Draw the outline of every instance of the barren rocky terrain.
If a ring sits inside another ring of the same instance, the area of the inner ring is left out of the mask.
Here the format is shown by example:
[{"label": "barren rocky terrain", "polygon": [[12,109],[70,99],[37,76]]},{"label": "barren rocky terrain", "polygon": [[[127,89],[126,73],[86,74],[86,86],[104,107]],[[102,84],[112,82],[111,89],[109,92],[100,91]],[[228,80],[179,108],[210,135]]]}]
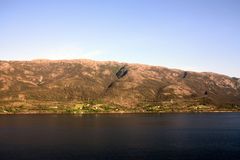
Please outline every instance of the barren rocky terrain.
[{"label": "barren rocky terrain", "polygon": [[170,69],[162,67],[137,64],[131,64],[106,61],[107,62],[87,60],[35,60],[31,61],[0,61],[0,113],[81,113],[104,112],[162,112],[217,111],[240,111],[240,79],[218,74],[205,72],[201,73],[184,71],[175,69]]}]

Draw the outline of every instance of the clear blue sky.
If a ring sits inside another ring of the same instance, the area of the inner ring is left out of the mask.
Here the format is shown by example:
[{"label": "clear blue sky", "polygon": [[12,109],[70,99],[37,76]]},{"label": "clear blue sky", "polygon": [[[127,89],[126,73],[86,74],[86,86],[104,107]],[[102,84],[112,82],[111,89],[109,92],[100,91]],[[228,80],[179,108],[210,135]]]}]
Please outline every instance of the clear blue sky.
[{"label": "clear blue sky", "polygon": [[189,70],[202,71],[210,71],[240,77],[240,0],[0,0],[0,59],[5,60],[16,60],[45,58],[50,59],[67,59],[86,58],[98,60],[111,60],[127,62],[149,64]]}]

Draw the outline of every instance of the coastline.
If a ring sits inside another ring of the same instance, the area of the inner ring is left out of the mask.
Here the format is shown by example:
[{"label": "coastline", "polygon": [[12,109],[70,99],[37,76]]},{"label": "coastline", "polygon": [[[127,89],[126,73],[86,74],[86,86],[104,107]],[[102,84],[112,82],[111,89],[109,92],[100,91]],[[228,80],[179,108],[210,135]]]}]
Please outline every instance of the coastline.
[{"label": "coastline", "polygon": [[211,113],[234,112],[240,112],[240,107],[233,105],[223,105],[201,104],[192,104],[189,102],[178,104],[165,103],[159,104],[141,104],[133,106],[123,106],[115,104],[103,103],[100,101],[84,102],[80,101],[62,102],[56,102],[51,101],[47,102],[31,101],[27,101],[23,102],[19,101],[14,101],[10,102],[7,102],[0,104],[0,115],[42,115],[47,115],[51,114],[60,115],[75,115],[98,114],[153,114],[176,113]]},{"label": "coastline", "polygon": [[91,112],[73,113],[65,113],[47,112],[26,112],[10,113],[11,112],[5,113],[1,112],[0,115],[0,116],[3,115],[91,115],[98,114],[102,115],[107,114],[105,115],[116,114],[120,114],[118,115],[125,114],[182,114],[191,113],[195,114],[202,113],[240,113],[240,111],[238,110],[218,110],[214,111],[189,111],[171,112],[133,112],[129,111],[123,112]]}]

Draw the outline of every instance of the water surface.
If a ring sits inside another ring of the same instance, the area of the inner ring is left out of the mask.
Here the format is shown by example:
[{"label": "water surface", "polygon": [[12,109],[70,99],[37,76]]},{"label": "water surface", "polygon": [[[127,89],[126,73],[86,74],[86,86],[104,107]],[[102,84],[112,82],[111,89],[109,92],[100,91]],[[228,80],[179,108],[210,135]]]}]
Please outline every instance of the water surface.
[{"label": "water surface", "polygon": [[214,159],[223,160],[240,160],[240,113],[204,113],[196,114],[183,113],[179,114],[112,114],[76,116],[72,115],[0,115],[0,160],[11,159],[11,160],[22,159],[46,160],[79,159],[135,159],[159,159],[202,160]]}]

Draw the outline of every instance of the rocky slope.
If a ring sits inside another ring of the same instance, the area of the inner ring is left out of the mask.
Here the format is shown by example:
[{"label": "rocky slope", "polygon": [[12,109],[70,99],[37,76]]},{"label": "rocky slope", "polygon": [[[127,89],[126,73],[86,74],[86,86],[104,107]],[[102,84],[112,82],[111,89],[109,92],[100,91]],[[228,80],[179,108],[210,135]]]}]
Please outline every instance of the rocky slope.
[{"label": "rocky slope", "polygon": [[[59,106],[63,105],[68,106],[87,103],[89,108],[95,111],[106,111],[100,104],[115,106],[114,111],[122,110],[127,111],[184,111],[209,110],[213,111],[218,110],[239,110],[240,100],[240,79],[212,73],[201,73],[191,72],[155,66],[151,66],[139,64],[132,64],[112,62],[100,62],[88,60],[36,60],[32,61],[0,61],[0,112],[22,111],[15,108],[28,108],[37,108],[39,112],[43,106],[51,106],[52,110],[58,110]],[[80,105],[77,110],[84,108]]]}]

